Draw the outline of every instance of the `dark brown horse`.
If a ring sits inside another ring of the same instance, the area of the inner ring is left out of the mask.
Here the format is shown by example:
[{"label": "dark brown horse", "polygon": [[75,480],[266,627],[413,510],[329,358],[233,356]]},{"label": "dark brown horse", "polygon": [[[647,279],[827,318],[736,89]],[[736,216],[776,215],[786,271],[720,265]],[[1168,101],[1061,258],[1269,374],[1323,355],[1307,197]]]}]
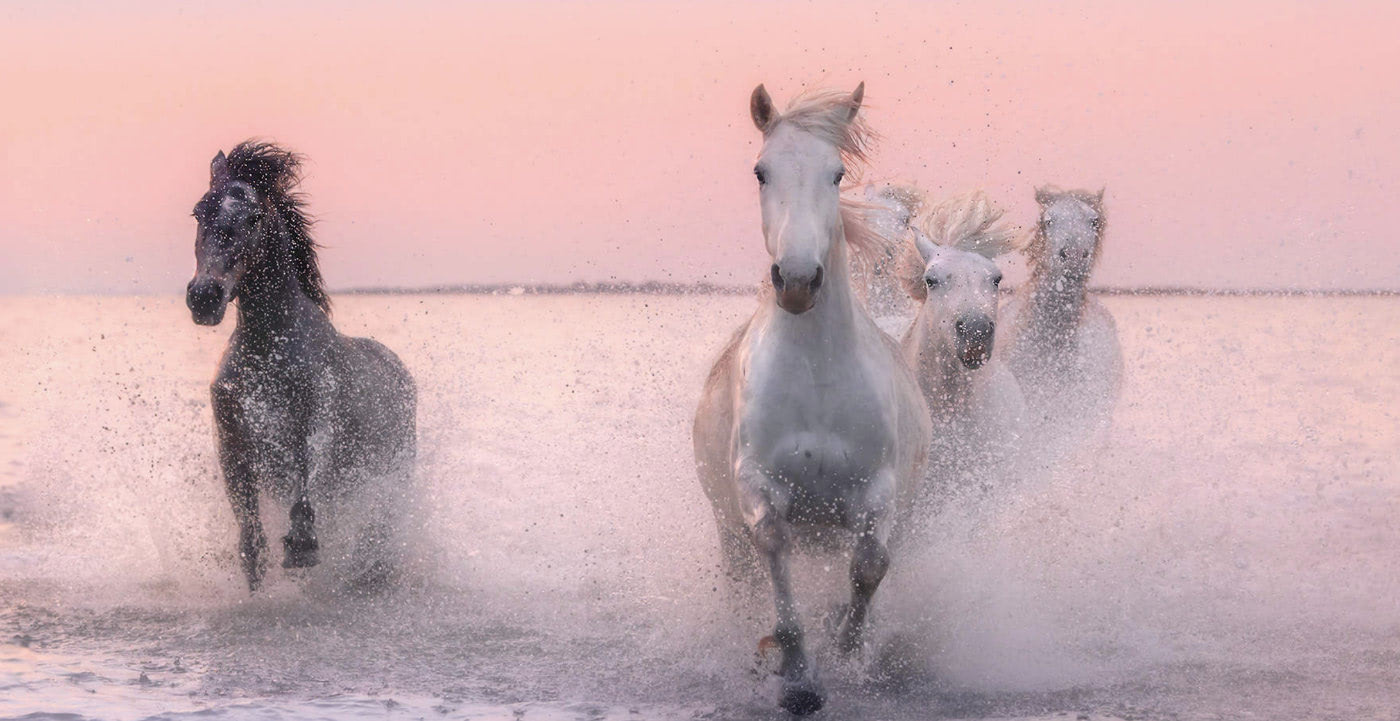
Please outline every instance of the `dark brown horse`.
[{"label": "dark brown horse", "polygon": [[[267,544],[260,517],[259,498],[263,491],[290,504],[290,531],[283,539],[285,568],[315,567],[320,559],[313,506],[342,506],[353,500],[369,510],[352,548],[338,549],[337,556],[355,559],[352,581],[371,582],[385,578],[394,569],[394,496],[403,497],[415,458],[415,389],[411,377],[396,355],[375,340],[342,336],[334,329],[301,196],[294,191],[299,181],[300,157],[272,144],[247,141],[212,159],[209,190],[195,206],[197,272],[187,289],[187,303],[196,324],[217,325],[231,300],[237,302],[237,323],[211,389],[220,463],[240,533],[239,554],[250,589],[257,590],[265,571]],[[360,489],[388,490],[378,498]]]}]

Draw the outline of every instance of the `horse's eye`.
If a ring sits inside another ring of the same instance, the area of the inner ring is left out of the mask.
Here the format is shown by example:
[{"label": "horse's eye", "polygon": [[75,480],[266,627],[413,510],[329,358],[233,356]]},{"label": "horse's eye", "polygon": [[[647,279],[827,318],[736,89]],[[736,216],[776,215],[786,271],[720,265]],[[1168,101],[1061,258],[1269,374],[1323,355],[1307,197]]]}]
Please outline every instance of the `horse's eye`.
[{"label": "horse's eye", "polygon": [[834,185],[839,186],[844,178],[845,174],[845,170],[843,169],[837,171],[834,177]]},{"label": "horse's eye", "polygon": [[992,283],[994,287],[999,287],[1000,282],[1002,282],[1003,277],[1000,273],[992,278]]},{"label": "horse's eye", "polygon": [[761,168],[755,168],[754,173],[758,181],[761,186],[766,184],[766,176],[764,172]]},{"label": "horse's eye", "polygon": [[1096,232],[1100,230],[1102,225],[1101,219],[1096,217],[1092,220],[1090,224],[1092,229]]},{"label": "horse's eye", "polygon": [[939,284],[939,279],[935,277],[930,276],[926,276],[925,281],[927,288],[931,289],[936,288]]}]

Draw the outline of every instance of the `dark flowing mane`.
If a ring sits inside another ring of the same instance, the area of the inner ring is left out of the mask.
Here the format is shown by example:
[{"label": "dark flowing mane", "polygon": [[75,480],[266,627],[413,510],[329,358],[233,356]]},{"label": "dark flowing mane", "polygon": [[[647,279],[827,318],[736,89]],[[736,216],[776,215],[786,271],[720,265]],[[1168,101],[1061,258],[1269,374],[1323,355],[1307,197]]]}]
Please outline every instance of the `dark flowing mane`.
[{"label": "dark flowing mane", "polygon": [[310,228],[314,221],[306,212],[304,195],[296,190],[301,180],[302,156],[271,143],[248,139],[234,147],[227,157],[227,165],[230,179],[247,183],[270,203],[278,216],[287,235],[293,269],[303,293],[326,312],[330,312],[330,302],[318,264],[317,253],[318,245],[311,236]]}]

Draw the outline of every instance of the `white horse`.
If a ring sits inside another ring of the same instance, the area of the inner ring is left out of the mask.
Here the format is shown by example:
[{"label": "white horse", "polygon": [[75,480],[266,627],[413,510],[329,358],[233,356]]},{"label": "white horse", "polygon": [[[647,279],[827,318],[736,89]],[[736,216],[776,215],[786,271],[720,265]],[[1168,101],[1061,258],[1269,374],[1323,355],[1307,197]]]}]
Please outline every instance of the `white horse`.
[{"label": "white horse", "polygon": [[1019,383],[1003,362],[992,354],[997,323],[999,286],[1003,275],[993,259],[1017,248],[1021,235],[1002,221],[1003,211],[994,207],[981,190],[945,200],[922,216],[922,229],[912,224],[898,275],[908,294],[922,304],[901,343],[906,358],[915,371],[932,418],[934,431],[928,466],[928,482],[920,510],[933,510],[923,504],[950,494],[981,491],[1006,475],[1017,455],[1026,426],[1027,408]]},{"label": "white horse", "polygon": [[[881,328],[895,337],[901,337],[914,307],[899,275],[905,247],[898,243],[891,243],[888,254],[870,264],[866,277],[862,278],[865,304]],[[923,193],[911,184],[889,183],[868,183],[864,188],[865,222],[885,239],[901,239],[909,234],[912,222],[925,205]]]},{"label": "white horse", "polygon": [[870,602],[891,561],[887,546],[900,502],[915,493],[922,477],[930,433],[927,411],[915,380],[893,341],[877,327],[853,293],[849,266],[852,253],[858,261],[881,257],[883,241],[864,223],[862,209],[839,198],[843,176],[864,158],[869,135],[859,115],[863,84],[852,93],[816,92],[799,97],[780,115],[761,84],[751,95],[751,116],[765,139],[756,167],[765,244],[771,259],[771,293],[729,342],[708,377],[696,415],[693,436],[698,475],[715,513],[726,571],[743,575],[764,560],[772,581],[777,617],[774,640],[782,653],[780,707],[800,716],[821,709],[825,697],[805,645],[790,580],[790,556],[796,542],[819,540],[823,531],[848,530],[856,538],[850,570],[851,598],[837,631],[838,647],[848,652],[859,648]]},{"label": "white horse", "polygon": [[1025,250],[1033,273],[1007,304],[1005,360],[1024,388],[1037,436],[1066,449],[1107,427],[1117,397],[1123,364],[1115,323],[1107,308],[1086,293],[1089,276],[1100,255],[1104,227],[1103,194],[1043,187],[1035,193],[1042,212],[1032,240]]}]

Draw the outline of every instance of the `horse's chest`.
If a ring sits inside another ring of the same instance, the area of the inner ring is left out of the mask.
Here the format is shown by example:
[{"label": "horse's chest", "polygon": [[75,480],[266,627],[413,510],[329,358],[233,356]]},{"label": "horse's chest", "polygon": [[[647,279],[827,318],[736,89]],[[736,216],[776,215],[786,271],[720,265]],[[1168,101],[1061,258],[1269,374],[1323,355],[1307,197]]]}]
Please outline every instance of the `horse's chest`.
[{"label": "horse's chest", "polygon": [[757,357],[749,369],[740,421],[740,442],[747,446],[739,451],[756,457],[774,476],[802,485],[838,484],[870,477],[886,463],[894,445],[890,406],[868,369],[852,358],[833,358],[796,360],[779,357]]},{"label": "horse's chest", "polygon": [[246,363],[221,374],[214,384],[213,393],[217,418],[254,450],[279,452],[296,444],[305,444],[307,436],[326,424],[316,415],[317,399],[323,397],[333,384],[328,373],[298,366],[268,367],[254,363]]}]

